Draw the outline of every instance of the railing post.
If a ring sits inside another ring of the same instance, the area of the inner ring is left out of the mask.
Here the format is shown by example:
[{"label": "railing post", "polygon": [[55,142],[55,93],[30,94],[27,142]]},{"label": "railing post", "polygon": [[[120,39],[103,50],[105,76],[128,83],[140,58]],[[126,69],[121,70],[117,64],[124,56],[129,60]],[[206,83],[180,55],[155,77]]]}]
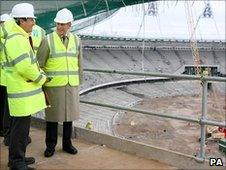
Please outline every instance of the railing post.
[{"label": "railing post", "polygon": [[204,121],[206,120],[207,108],[207,81],[202,79],[202,112],[200,122],[201,130],[201,134],[200,149],[199,153],[197,157],[199,161],[204,161],[205,159],[205,148],[206,132],[206,126],[204,122],[203,123],[203,119]]}]

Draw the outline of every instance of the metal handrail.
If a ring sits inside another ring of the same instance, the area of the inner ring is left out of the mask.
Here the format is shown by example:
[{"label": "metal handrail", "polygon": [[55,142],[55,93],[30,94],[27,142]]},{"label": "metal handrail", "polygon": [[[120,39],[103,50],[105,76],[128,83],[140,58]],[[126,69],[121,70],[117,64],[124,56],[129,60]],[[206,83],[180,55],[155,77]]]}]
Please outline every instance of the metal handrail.
[{"label": "metal handrail", "polygon": [[146,76],[161,77],[165,77],[173,79],[182,80],[180,79],[191,80],[200,80],[202,85],[202,112],[201,117],[200,119],[196,119],[189,117],[180,116],[172,115],[168,115],[164,113],[160,114],[161,113],[155,113],[144,110],[125,107],[106,104],[81,100],[79,101],[82,103],[100,106],[129,111],[156,116],[165,118],[169,118],[178,120],[187,121],[200,124],[201,128],[201,133],[200,150],[197,156],[195,159],[200,162],[204,162],[205,160],[205,147],[204,149],[205,143],[206,129],[206,125],[213,125],[217,126],[226,127],[226,122],[222,123],[222,122],[213,121],[206,119],[207,109],[207,82],[209,81],[226,82],[226,78],[222,77],[215,77],[207,76],[199,75],[201,76],[193,75],[179,75],[162,73],[146,72],[123,71],[115,70],[95,69],[84,69],[84,71],[93,72],[105,73],[120,74],[126,74],[133,75]]},{"label": "metal handrail", "polygon": [[150,112],[146,110],[140,109],[131,108],[122,106],[108,104],[96,102],[87,101],[83,100],[80,100],[81,104],[82,103],[93,105],[100,106],[104,107],[109,108],[120,110],[135,112],[144,114],[149,115],[160,117],[174,119],[183,121],[187,121],[195,123],[204,124],[204,123],[208,125],[214,125],[219,126],[226,127],[226,124],[219,122],[207,120],[196,119],[191,117],[181,116],[171,115],[173,114],[160,113]]},{"label": "metal handrail", "polygon": [[226,78],[222,77],[203,76],[191,75],[178,75],[165,73],[147,72],[143,72],[127,71],[115,70],[97,69],[87,69],[87,68],[83,70],[85,71],[92,72],[106,73],[119,74],[135,75],[142,76],[143,76],[164,77],[178,79],[178,80],[181,79],[196,80],[213,81],[226,82]]}]

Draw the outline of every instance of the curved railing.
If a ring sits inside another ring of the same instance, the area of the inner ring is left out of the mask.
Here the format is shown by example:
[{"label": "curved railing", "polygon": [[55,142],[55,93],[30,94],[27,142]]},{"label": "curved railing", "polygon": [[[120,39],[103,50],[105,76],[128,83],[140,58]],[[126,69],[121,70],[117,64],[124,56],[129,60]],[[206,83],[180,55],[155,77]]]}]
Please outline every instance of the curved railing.
[{"label": "curved railing", "polygon": [[[95,86],[90,87],[80,91],[79,94],[82,95],[86,94],[90,92],[105,88],[113,87],[123,85],[125,85],[137,83],[141,83],[153,81],[163,81],[161,80],[168,81],[173,79],[164,78],[158,77],[160,78],[155,77],[157,78],[144,78],[128,79],[124,80],[116,81],[105,83],[100,84]],[[86,69],[85,70],[86,72]]]}]

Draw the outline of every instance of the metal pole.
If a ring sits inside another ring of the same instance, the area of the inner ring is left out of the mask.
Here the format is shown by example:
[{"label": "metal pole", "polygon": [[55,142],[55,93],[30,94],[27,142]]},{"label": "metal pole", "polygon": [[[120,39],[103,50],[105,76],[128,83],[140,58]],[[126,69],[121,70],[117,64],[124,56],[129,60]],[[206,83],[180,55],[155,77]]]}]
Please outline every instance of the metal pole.
[{"label": "metal pole", "polygon": [[161,113],[157,113],[151,112],[145,110],[133,108],[123,107],[125,106],[119,106],[107,104],[95,102],[88,101],[82,100],[80,100],[80,103],[90,104],[93,105],[105,107],[110,108],[122,110],[134,112],[136,112],[148,115],[156,116],[166,118],[174,119],[178,120],[187,121],[195,123],[200,123],[200,120],[194,118],[182,116],[180,116],[169,114],[163,113],[165,114]]},{"label": "metal pole", "polygon": [[157,113],[151,112],[144,110],[133,108],[123,106],[113,105],[102,103],[95,102],[83,100],[80,100],[80,103],[83,103],[93,105],[109,108],[111,108],[115,109],[128,111],[140,113],[148,115],[156,116],[160,117],[173,119],[185,121],[201,124],[211,125],[215,126],[226,127],[225,123],[221,122],[218,122],[209,120],[205,120],[199,119],[200,120],[190,117],[180,116],[176,116],[176,114],[170,113],[171,114],[161,113]]},{"label": "metal pole", "polygon": [[199,159],[199,160],[204,161],[205,159],[205,147],[206,131],[206,124],[201,120],[205,121],[206,120],[207,108],[207,81],[203,80],[202,81],[202,111],[200,124],[201,126],[201,136],[200,147],[200,151],[198,155]]},{"label": "metal pole", "polygon": [[97,69],[90,69],[84,68],[84,71],[93,72],[103,73],[120,74],[134,75],[143,76],[160,77],[164,77],[176,79],[196,80],[198,80],[202,79],[207,81],[211,81],[226,82],[226,78],[222,77],[212,77],[208,76],[204,77],[195,75],[179,75],[163,73],[149,72],[125,71],[115,70]]}]

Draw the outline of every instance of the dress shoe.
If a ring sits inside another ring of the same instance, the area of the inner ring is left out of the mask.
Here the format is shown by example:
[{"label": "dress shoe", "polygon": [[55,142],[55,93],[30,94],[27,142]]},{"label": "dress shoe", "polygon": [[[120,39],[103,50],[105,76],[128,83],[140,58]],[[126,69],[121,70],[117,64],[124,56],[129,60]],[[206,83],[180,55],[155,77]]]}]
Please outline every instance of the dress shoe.
[{"label": "dress shoe", "polygon": [[49,149],[47,148],[44,153],[45,158],[46,157],[50,157],[54,155],[55,149]]},{"label": "dress shoe", "polygon": [[30,165],[35,163],[35,158],[33,157],[25,157],[25,161],[26,165]]},{"label": "dress shoe", "polygon": [[[33,157],[25,157],[25,163],[26,165],[30,165],[35,163],[35,158]],[[11,167],[12,166],[12,162],[10,160],[8,163],[8,167]]]},{"label": "dress shoe", "polygon": [[73,154],[77,154],[78,152],[78,150],[72,145],[68,145],[70,146],[63,147],[63,150],[68,153]]}]

